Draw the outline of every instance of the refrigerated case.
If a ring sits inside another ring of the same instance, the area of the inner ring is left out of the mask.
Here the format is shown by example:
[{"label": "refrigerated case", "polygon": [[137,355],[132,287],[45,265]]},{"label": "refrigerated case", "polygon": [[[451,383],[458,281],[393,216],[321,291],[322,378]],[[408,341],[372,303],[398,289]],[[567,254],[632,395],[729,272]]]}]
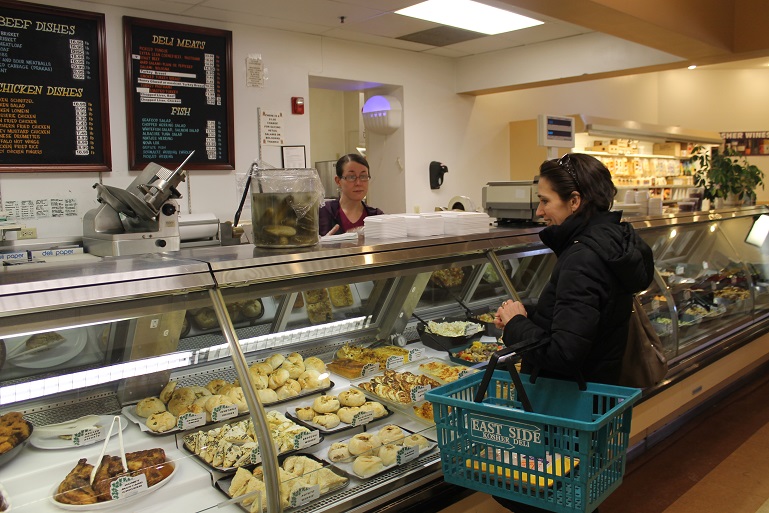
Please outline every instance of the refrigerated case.
[{"label": "refrigerated case", "polygon": [[[89,264],[6,266],[0,276],[0,332],[6,351],[0,378],[0,414],[18,410],[33,426],[33,436],[11,454],[0,456],[0,479],[16,511],[57,511],[62,508],[51,500],[56,488],[80,459],[97,460],[108,423],[119,415],[126,452],[162,447],[175,472],[148,495],[126,498],[136,510],[165,504],[179,511],[201,511],[219,506],[225,511],[244,511],[225,493],[236,472],[190,450],[189,436],[221,427],[219,420],[190,417],[191,422],[161,434],[149,430],[136,405],[144,398],[160,396],[169,383],[196,390],[225,384],[243,389],[242,408],[219,410],[228,424],[249,419],[265,465],[266,499],[273,506],[282,501],[277,468],[288,452],[306,453],[323,462],[331,445],[361,432],[375,432],[390,423],[433,440],[435,427],[415,413],[414,405],[384,402],[391,414],[385,418],[340,431],[332,429],[300,437],[292,446],[270,450],[276,412],[289,417],[322,395],[337,394],[365,382],[331,373],[328,387],[311,388],[264,403],[255,365],[275,354],[317,357],[328,364],[344,346],[405,346],[411,361],[393,360],[393,368],[416,370],[420,360],[448,360],[449,348],[421,343],[417,320],[460,318],[492,311],[505,299],[516,296],[533,309],[556,260],[538,238],[539,227],[492,229],[487,233],[414,239],[332,243],[296,252],[270,251],[248,245],[188,250],[171,254],[108,258]],[[769,260],[766,249],[744,242],[754,222],[768,208],[754,208],[633,220],[633,224],[654,250],[657,276],[641,299],[664,343],[671,366],[669,379],[657,388],[669,387],[698,354],[749,343],[769,325]],[[397,501],[402,508],[448,491],[441,481],[440,456],[434,447],[367,479],[357,477],[350,464],[334,463],[330,467],[346,480],[328,490],[297,486],[292,512],[377,511]],[[35,429],[84,416],[97,415],[100,428],[87,436],[46,439],[35,436]],[[23,354],[32,335],[53,332],[64,340],[43,352]],[[119,436],[110,437],[106,454],[119,455]]]}]

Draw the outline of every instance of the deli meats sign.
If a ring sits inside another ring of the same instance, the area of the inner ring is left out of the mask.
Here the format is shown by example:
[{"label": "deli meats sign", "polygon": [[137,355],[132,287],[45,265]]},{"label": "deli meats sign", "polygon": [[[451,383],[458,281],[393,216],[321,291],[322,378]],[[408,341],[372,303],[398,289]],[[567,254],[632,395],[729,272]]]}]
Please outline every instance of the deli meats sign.
[{"label": "deli meats sign", "polygon": [[468,414],[468,426],[469,434],[474,440],[493,446],[509,449],[514,449],[518,452],[531,455],[544,455],[546,451],[542,439],[543,435],[541,426],[474,414]]}]

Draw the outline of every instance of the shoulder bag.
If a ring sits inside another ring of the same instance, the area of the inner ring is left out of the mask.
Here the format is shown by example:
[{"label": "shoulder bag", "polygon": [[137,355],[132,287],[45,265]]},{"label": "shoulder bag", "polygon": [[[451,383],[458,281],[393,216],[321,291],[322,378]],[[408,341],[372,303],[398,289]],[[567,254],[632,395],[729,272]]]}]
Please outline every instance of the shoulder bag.
[{"label": "shoulder bag", "polygon": [[644,388],[654,385],[663,379],[667,373],[668,367],[661,342],[644,309],[637,297],[633,295],[633,310],[630,317],[627,345],[623,359],[619,385],[629,387]]}]

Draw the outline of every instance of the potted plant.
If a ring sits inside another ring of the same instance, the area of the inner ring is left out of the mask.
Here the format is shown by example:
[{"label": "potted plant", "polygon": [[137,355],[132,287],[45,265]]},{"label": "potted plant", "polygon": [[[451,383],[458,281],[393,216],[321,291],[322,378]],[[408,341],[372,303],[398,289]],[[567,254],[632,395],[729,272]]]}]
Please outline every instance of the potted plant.
[{"label": "potted plant", "polygon": [[725,148],[722,152],[715,152],[711,155],[709,149],[703,146],[696,146],[690,159],[698,167],[694,174],[694,182],[696,186],[704,189],[704,198],[713,201],[720,197],[726,203],[741,204],[754,202],[758,186],[764,187],[763,181],[764,173],[756,166],[749,163],[746,157],[730,147]]}]

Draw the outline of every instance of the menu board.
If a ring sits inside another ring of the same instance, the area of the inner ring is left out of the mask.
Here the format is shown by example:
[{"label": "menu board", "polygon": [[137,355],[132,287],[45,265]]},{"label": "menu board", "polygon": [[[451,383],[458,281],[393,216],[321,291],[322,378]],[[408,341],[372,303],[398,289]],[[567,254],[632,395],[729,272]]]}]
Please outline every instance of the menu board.
[{"label": "menu board", "polygon": [[133,18],[124,16],[127,115],[129,146],[129,165],[131,169],[142,169],[152,161],[171,169],[178,167],[191,152],[195,152],[184,169],[234,170],[234,154],[231,57],[232,34],[228,31]]},{"label": "menu board", "polygon": [[111,171],[105,48],[105,26],[103,14],[0,0],[0,172],[95,171]]}]

